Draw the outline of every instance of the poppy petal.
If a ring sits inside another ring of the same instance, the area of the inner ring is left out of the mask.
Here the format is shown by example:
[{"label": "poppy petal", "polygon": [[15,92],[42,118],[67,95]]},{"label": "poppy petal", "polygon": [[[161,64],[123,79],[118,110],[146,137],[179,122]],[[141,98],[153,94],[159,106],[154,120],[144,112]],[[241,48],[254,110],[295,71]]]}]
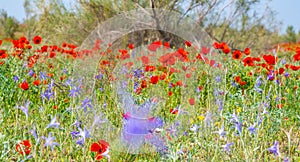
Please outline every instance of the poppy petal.
[{"label": "poppy petal", "polygon": [[102,148],[101,147],[98,143],[94,143],[91,145],[91,149],[89,149],[93,152],[100,152],[98,151]]}]

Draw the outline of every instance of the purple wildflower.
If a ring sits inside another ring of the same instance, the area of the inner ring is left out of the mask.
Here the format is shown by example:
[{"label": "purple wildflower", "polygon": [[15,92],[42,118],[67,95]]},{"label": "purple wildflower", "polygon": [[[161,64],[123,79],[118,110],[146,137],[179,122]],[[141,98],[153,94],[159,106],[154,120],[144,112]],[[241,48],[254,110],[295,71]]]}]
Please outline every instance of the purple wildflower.
[{"label": "purple wildflower", "polygon": [[283,160],[283,162],[290,162],[289,158],[287,157],[286,156]]},{"label": "purple wildflower", "polygon": [[232,118],[230,120],[235,126],[235,127],[239,134],[240,136],[242,133],[242,122],[240,122],[240,121],[236,115],[235,112],[233,115],[232,113]]},{"label": "purple wildflower", "polygon": [[190,129],[191,132],[192,130],[195,134],[199,129],[201,127],[197,125],[193,125]]},{"label": "purple wildflower", "polygon": [[42,81],[47,79],[48,77],[45,73],[41,72],[40,73],[40,80]]},{"label": "purple wildflower", "polygon": [[16,83],[19,79],[19,77],[18,76],[14,76],[13,79]]},{"label": "purple wildflower", "polygon": [[76,87],[76,85],[75,87],[74,85],[70,91],[69,96],[71,97],[75,97],[79,96],[81,92],[80,92],[81,90],[80,86],[82,85]]},{"label": "purple wildflower", "polygon": [[28,116],[28,112],[30,101],[26,101],[24,106],[17,106],[15,107],[21,110],[22,110],[22,111],[25,115],[27,120]]},{"label": "purple wildflower", "polygon": [[134,77],[139,78],[140,78],[144,75],[141,74],[143,74],[143,70],[137,69],[133,71],[134,75],[133,73]]},{"label": "purple wildflower", "polygon": [[86,97],[82,102],[82,105],[81,106],[84,110],[85,113],[87,109],[87,107],[92,108],[91,100]]},{"label": "purple wildflower", "polygon": [[51,132],[49,133],[47,139],[46,137],[42,137],[45,141],[44,147],[49,147],[47,146],[51,147],[52,152],[54,150],[54,146],[58,146],[60,145],[56,142],[55,141],[56,138],[52,136],[52,133]]},{"label": "purple wildflower", "polygon": [[289,73],[287,72],[285,72],[284,76],[287,77],[289,77]]},{"label": "purple wildflower", "polygon": [[181,124],[179,122],[175,122],[175,123],[170,126],[170,127],[165,130],[168,131],[170,135],[177,136],[178,126]]},{"label": "purple wildflower", "polygon": [[279,144],[278,146],[279,142],[277,141],[275,141],[273,147],[272,145],[269,149],[268,147],[268,151],[272,153],[276,156],[280,155],[279,148]]},{"label": "purple wildflower", "polygon": [[39,136],[38,138],[37,132],[35,127],[34,126],[32,130],[30,130],[30,132],[34,137],[37,142],[39,141]]},{"label": "purple wildflower", "polygon": [[31,70],[28,72],[28,75],[32,77],[35,73],[33,72],[35,71]]},{"label": "purple wildflower", "polygon": [[267,77],[267,79],[271,81],[275,78],[273,74],[269,74]]},{"label": "purple wildflower", "polygon": [[49,101],[54,95],[54,94],[51,89],[47,88],[49,89],[46,89],[44,93],[41,94],[42,99],[44,100],[45,98]]},{"label": "purple wildflower", "polygon": [[205,116],[204,122],[205,121],[208,127],[209,126],[210,126],[213,121],[212,116],[213,118],[213,114],[209,112],[207,112]]},{"label": "purple wildflower", "polygon": [[99,74],[95,76],[95,79],[100,80],[103,78],[103,74]]},{"label": "purple wildflower", "polygon": [[227,132],[225,131],[224,130],[224,126],[223,126],[217,131],[213,133],[218,133],[220,137],[220,140],[222,138],[226,138],[226,136]]},{"label": "purple wildflower", "polygon": [[78,136],[80,132],[79,132],[75,130],[70,133],[72,137],[72,139],[73,139]]},{"label": "purple wildflower", "polygon": [[257,127],[256,129],[255,125],[250,125],[248,128],[248,129],[251,135],[252,134],[256,134]]},{"label": "purple wildflower", "polygon": [[222,145],[224,152],[225,150],[227,154],[230,154],[230,148],[233,144],[233,142],[228,142],[226,143],[228,144]]},{"label": "purple wildflower", "polygon": [[56,116],[54,116],[51,120],[51,121],[47,127],[46,126],[46,130],[48,128],[54,127],[59,128],[60,123],[56,122]]},{"label": "purple wildflower", "polygon": [[222,81],[220,76],[216,76],[215,80],[216,78],[216,82],[221,82]]},{"label": "purple wildflower", "polygon": [[78,129],[82,123],[82,122],[77,119],[76,120],[71,126],[75,125]]},{"label": "purple wildflower", "polygon": [[63,69],[63,73],[67,74],[68,72],[68,70],[67,69]]},{"label": "purple wildflower", "polygon": [[83,131],[81,128],[77,128],[79,129],[79,132],[77,136],[82,136],[75,142],[78,144],[83,146],[84,143],[86,138],[87,138],[91,137],[89,132],[85,127]]},{"label": "purple wildflower", "polygon": [[221,98],[216,100],[216,104],[219,106],[218,110],[221,111],[223,110],[223,100]]},{"label": "purple wildflower", "polygon": [[105,101],[103,104],[103,108],[106,109],[107,107],[107,103]]},{"label": "purple wildflower", "polygon": [[231,81],[231,85],[234,87],[238,87],[238,86],[235,82]]}]

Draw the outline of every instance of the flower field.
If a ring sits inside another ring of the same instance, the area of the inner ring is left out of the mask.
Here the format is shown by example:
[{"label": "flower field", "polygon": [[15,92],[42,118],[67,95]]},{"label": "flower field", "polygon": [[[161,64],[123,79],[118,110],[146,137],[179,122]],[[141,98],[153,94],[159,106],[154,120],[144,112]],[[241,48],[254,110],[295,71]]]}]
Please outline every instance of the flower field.
[{"label": "flower field", "polygon": [[[65,42],[56,45],[48,44],[39,35],[30,40],[25,37],[14,40],[0,40],[0,153],[0,158],[4,161],[167,161],[300,161],[300,97],[299,93],[300,79],[300,43],[277,45],[267,53],[262,54],[252,53],[251,48],[233,49],[224,42],[214,42],[209,46],[197,47],[187,40],[178,47],[172,47],[169,42],[158,40],[138,48],[133,42],[126,42],[126,46],[115,50],[112,45],[102,48],[100,39],[96,41],[92,49],[81,49],[76,45]],[[81,72],[91,59],[97,59],[98,63],[94,73]]]}]

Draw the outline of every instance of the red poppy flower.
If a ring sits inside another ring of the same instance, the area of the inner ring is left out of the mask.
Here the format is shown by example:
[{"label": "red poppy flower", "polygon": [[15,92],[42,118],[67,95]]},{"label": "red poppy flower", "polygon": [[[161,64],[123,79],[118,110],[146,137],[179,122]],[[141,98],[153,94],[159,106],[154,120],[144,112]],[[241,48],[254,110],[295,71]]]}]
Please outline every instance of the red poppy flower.
[{"label": "red poppy flower", "polygon": [[238,60],[242,58],[242,53],[238,50],[234,50],[236,51],[233,51],[232,55],[233,59],[234,59]]},{"label": "red poppy flower", "polygon": [[214,42],[213,47],[216,49],[220,49],[221,47],[221,46],[218,42]]},{"label": "red poppy flower", "polygon": [[285,70],[283,69],[285,68],[280,68],[279,70],[279,74],[283,74]]},{"label": "red poppy flower", "polygon": [[152,43],[148,46],[148,50],[149,50],[153,52],[155,52],[158,48],[162,46],[162,42],[160,41],[156,41]]},{"label": "red poppy flower", "polygon": [[154,66],[146,65],[145,67],[145,71],[148,72],[150,71],[151,72],[156,70],[156,67]]},{"label": "red poppy flower", "polygon": [[6,51],[7,50],[0,50],[0,59],[4,59],[8,57],[8,55]]},{"label": "red poppy flower", "polygon": [[237,83],[241,81],[241,77],[240,76],[236,76],[234,79],[236,83],[237,81]]},{"label": "red poppy flower", "polygon": [[185,45],[189,47],[192,45],[190,41],[185,41]]},{"label": "red poppy flower", "polygon": [[164,46],[166,50],[167,49],[170,48],[170,43],[168,42],[164,42]]},{"label": "red poppy flower", "polygon": [[300,53],[298,53],[294,55],[293,58],[295,62],[298,61],[300,61]]},{"label": "red poppy flower", "polygon": [[134,49],[134,44],[129,44],[128,47],[130,49]]},{"label": "red poppy flower", "polygon": [[0,47],[2,44],[2,40],[0,40]]},{"label": "red poppy flower", "polygon": [[186,76],[186,78],[190,78],[192,75],[189,73],[187,73]]},{"label": "red poppy flower", "polygon": [[29,88],[29,86],[27,82],[25,81],[21,83],[20,86],[23,90],[28,90]]},{"label": "red poppy flower", "polygon": [[142,80],[141,87],[142,88],[146,88],[147,86],[147,81],[146,80]]},{"label": "red poppy flower", "polygon": [[276,57],[272,55],[263,55],[263,58],[267,64],[271,65],[275,65],[276,61],[277,61],[277,57]]},{"label": "red poppy flower", "polygon": [[160,75],[160,80],[164,80],[166,77],[166,73],[164,73]]},{"label": "red poppy flower", "polygon": [[141,59],[143,64],[145,65],[149,64],[150,60],[148,56],[142,56]]},{"label": "red poppy flower", "polygon": [[42,42],[42,38],[39,36],[35,36],[33,39],[33,43],[36,44],[40,44]]},{"label": "red poppy flower", "polygon": [[283,104],[278,104],[277,107],[279,109],[281,109],[283,106]]},{"label": "red poppy flower", "polygon": [[23,36],[19,38],[19,43],[24,44],[26,43],[27,39],[27,38]]},{"label": "red poppy flower", "polygon": [[48,48],[48,47],[49,46],[45,45],[41,47],[41,51],[43,52],[47,52]]},{"label": "red poppy flower", "polygon": [[172,96],[173,95],[172,91],[169,91],[168,94],[168,96]]},{"label": "red poppy flower", "polygon": [[222,48],[223,48],[222,51],[223,49],[223,53],[227,54],[230,53],[231,50],[230,49],[228,46],[228,45],[225,44]]},{"label": "red poppy flower", "polygon": [[54,52],[50,52],[49,56],[50,58],[54,58],[56,55],[56,53]]},{"label": "red poppy flower", "polygon": [[206,47],[202,47],[201,49],[201,53],[205,55],[206,55],[210,52],[210,48]]},{"label": "red poppy flower", "polygon": [[35,80],[33,83],[33,85],[38,86],[40,84],[40,80]]},{"label": "red poppy flower", "polygon": [[242,86],[243,86],[248,82],[244,81],[241,81],[238,83]]},{"label": "red poppy flower", "polygon": [[290,65],[290,68],[294,71],[296,71],[300,69],[300,66],[298,66]]},{"label": "red poppy flower", "polygon": [[252,58],[251,57],[247,57],[243,59],[244,66],[254,66],[254,63]]},{"label": "red poppy flower", "polygon": [[170,112],[172,114],[178,114],[178,109],[172,109],[171,107]]},{"label": "red poppy flower", "polygon": [[31,145],[29,140],[25,140],[21,142],[16,145],[16,151],[23,155],[26,154],[24,155],[29,155],[31,151]]},{"label": "red poppy flower", "polygon": [[174,65],[176,61],[175,56],[174,58],[173,54],[169,53],[168,54],[162,55],[159,59],[159,60],[162,64],[164,66]]},{"label": "red poppy flower", "polygon": [[189,104],[192,105],[196,104],[195,103],[195,100],[192,98],[189,99]]},{"label": "red poppy flower", "polygon": [[244,49],[244,54],[246,55],[250,55],[250,47],[249,49],[248,47]]},{"label": "red poppy flower", "polygon": [[92,144],[90,149],[92,152],[96,152],[97,153],[95,157],[97,159],[95,160],[100,160],[104,157],[102,156],[107,156],[107,155],[109,151],[109,143],[103,140],[99,140],[98,143],[94,143]]},{"label": "red poppy flower", "polygon": [[176,84],[178,86],[182,86],[183,85],[182,81],[177,81]]},{"label": "red poppy flower", "polygon": [[187,58],[188,52],[183,49],[184,48],[180,48],[172,55],[174,56],[180,60],[180,61],[185,62],[189,61],[188,56]]},{"label": "red poppy flower", "polygon": [[159,83],[158,82],[159,77],[157,76],[152,76],[150,79],[150,83],[155,84]]}]

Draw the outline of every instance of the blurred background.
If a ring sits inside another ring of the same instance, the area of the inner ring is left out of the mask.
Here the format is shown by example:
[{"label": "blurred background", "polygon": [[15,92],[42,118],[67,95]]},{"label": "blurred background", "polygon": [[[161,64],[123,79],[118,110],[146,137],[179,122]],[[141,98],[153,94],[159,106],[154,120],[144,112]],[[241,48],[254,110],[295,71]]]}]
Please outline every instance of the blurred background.
[{"label": "blurred background", "polygon": [[298,17],[300,13],[296,6],[300,6],[300,1],[292,0],[188,0],[133,0],[129,1],[119,0],[0,0],[0,39],[16,39],[21,36],[25,36],[30,39],[36,35],[40,35],[48,43],[62,43],[64,41],[80,45],[83,41],[99,24],[123,11],[134,10],[140,8],[159,8],[168,9],[179,13],[184,17],[190,17],[210,35],[215,41],[226,42],[233,48],[242,48],[249,47],[258,53],[263,53],[273,48],[278,43],[296,43],[300,41],[300,22]]}]

